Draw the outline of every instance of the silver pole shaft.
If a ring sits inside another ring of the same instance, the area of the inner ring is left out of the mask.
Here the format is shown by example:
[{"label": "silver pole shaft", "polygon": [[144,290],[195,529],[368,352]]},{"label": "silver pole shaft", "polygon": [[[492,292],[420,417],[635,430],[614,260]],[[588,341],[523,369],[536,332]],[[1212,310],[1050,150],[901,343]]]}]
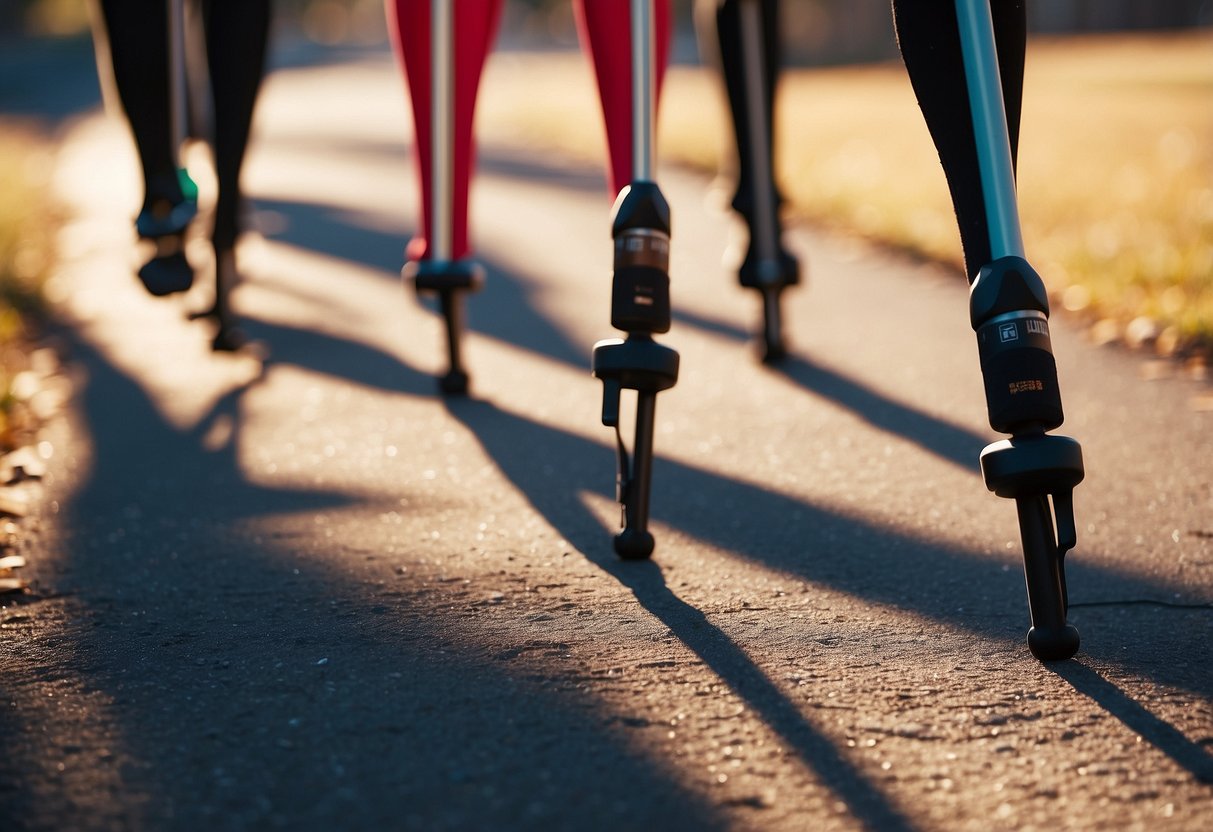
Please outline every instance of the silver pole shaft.
[{"label": "silver pole shaft", "polygon": [[182,168],[181,159],[182,147],[186,138],[187,126],[185,32],[185,19],[184,0],[168,0],[168,53],[169,61],[171,138],[173,143],[173,156],[178,168]]},{"label": "silver pole shaft", "polygon": [[431,259],[439,261],[451,260],[453,250],[452,207],[453,173],[453,50],[453,0],[431,0],[431,165],[432,181],[431,190],[432,228],[428,230]]},{"label": "silver pole shaft", "polygon": [[999,72],[992,19],[988,0],[955,0],[962,51],[973,121],[992,255],[994,259],[1010,255],[1024,257],[1024,247],[1018,213],[1014,171],[1007,128],[1007,120]]},{"label": "silver pole shaft", "polygon": [[652,0],[630,0],[630,26],[632,69],[632,138],[633,158],[632,181],[654,181],[653,149],[655,145],[655,63],[654,10]]},{"label": "silver pole shaft", "polygon": [[763,53],[762,25],[760,0],[743,0],[740,7],[740,19],[742,50],[746,92],[748,129],[751,152],[750,176],[754,194],[754,223],[757,232],[755,241],[760,259],[773,262],[777,256],[771,159],[768,152],[769,138],[766,134],[767,118],[766,95],[766,69]]}]

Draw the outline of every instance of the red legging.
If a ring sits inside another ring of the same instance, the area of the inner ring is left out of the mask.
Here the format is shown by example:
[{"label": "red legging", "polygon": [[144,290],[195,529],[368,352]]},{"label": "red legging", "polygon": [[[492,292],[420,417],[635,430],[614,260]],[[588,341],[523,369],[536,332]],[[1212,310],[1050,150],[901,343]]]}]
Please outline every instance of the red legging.
[{"label": "red legging", "polygon": [[[472,123],[481,72],[497,28],[503,0],[459,0],[454,15],[454,103],[451,258],[458,259],[468,254],[467,209],[470,171],[473,158]],[[408,246],[407,256],[411,261],[429,257],[427,236],[433,221],[431,209],[432,174],[430,15],[431,0],[386,0],[389,28],[409,86],[415,125],[416,155],[422,187],[423,226]]]},{"label": "red legging", "polygon": [[[632,166],[629,10],[628,0],[574,0],[581,41],[592,53],[607,130],[612,197],[630,181]],[[472,124],[480,76],[499,21],[502,0],[459,0],[456,10],[454,30],[454,128],[453,132],[452,259],[468,255],[468,192],[473,155]],[[386,0],[389,27],[409,85],[415,126],[416,155],[422,187],[423,228],[409,244],[406,256],[413,261],[428,257],[427,233],[432,224],[431,198],[430,0]],[[658,90],[668,57],[670,24],[668,0],[655,2]]]},{"label": "red legging", "polygon": [[[574,4],[580,39],[584,48],[587,44],[592,56],[606,125],[610,163],[610,185],[612,198],[632,180],[632,112],[631,89],[630,14],[628,0],[575,0]],[[668,0],[658,0],[654,3],[656,60],[655,85],[659,95],[668,59],[670,36],[670,13]]]}]

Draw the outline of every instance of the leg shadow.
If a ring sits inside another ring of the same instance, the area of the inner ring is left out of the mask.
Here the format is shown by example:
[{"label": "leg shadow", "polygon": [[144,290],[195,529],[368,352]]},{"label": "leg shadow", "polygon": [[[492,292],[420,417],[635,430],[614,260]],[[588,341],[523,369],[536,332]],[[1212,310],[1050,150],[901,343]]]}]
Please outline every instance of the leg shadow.
[{"label": "leg shadow", "polygon": [[[484,257],[478,257],[488,274],[484,289],[471,296],[466,304],[469,329],[565,363],[581,370],[589,367],[589,345],[575,342],[539,310],[534,296],[541,290],[534,282]],[[404,235],[368,227],[361,217],[329,206],[311,203],[257,200],[258,208],[277,213],[283,222],[284,230],[270,235],[271,239],[304,249],[361,264],[382,272],[397,280],[403,261]],[[427,308],[437,314],[436,305],[426,302]]]}]

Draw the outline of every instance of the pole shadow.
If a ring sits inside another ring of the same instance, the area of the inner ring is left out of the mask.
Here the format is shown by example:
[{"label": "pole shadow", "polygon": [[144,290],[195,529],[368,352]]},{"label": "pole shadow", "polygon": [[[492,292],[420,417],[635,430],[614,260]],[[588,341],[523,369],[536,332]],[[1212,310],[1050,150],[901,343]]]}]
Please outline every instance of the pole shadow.
[{"label": "pole shadow", "polygon": [[753,661],[719,628],[710,622],[703,612],[682,600],[668,586],[659,566],[653,562],[627,563],[611,558],[595,560],[602,569],[631,591],[639,604],[663,624],[708,667],[729,685],[766,726],[798,753],[836,797],[846,803],[852,813],[866,828],[891,831],[910,830],[914,827],[873,783],[824,736]]},{"label": "pole shadow", "polygon": [[1081,659],[1047,666],[1050,670],[1122,723],[1167,756],[1201,783],[1213,785],[1213,758],[1208,749],[1192,741],[1171,724],[1152,713],[1089,665]]},{"label": "pole shadow", "polygon": [[[465,304],[468,329],[526,349],[580,369],[588,368],[590,345],[575,342],[547,316],[540,312],[533,298],[541,289],[535,282],[486,258],[476,258],[488,270],[484,288],[469,297]],[[284,230],[269,237],[274,240],[331,257],[355,262],[384,273],[399,282],[406,232],[399,235],[370,228],[345,212],[318,204],[257,199],[257,207],[277,213],[286,221]],[[427,309],[437,316],[437,305],[423,300]],[[435,342],[434,351],[446,348]]]},{"label": "pole shadow", "polygon": [[[781,375],[806,390],[831,401],[883,431],[909,440],[930,453],[967,471],[979,473],[978,459],[981,451],[991,440],[937,418],[913,407],[893,400],[856,380],[800,355],[789,353],[782,361],[769,367],[770,371]],[[676,310],[674,316],[677,321],[727,338],[739,344],[745,344],[752,340],[751,334],[723,321],[683,310]]]}]

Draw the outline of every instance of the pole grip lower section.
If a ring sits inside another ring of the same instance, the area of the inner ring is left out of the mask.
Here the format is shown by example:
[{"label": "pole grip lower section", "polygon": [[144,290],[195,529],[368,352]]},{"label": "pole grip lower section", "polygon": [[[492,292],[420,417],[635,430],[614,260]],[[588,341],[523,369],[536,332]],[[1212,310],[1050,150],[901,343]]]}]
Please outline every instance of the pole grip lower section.
[{"label": "pole grip lower section", "polygon": [[670,296],[669,262],[670,250],[670,212],[668,204],[657,185],[649,181],[635,181],[621,191],[613,208],[612,235],[614,241],[611,322],[614,328],[629,333],[653,334],[668,332],[672,315]]},{"label": "pole grip lower section", "polygon": [[995,431],[1012,434],[1031,425],[1045,431],[1061,426],[1064,418],[1058,382],[1056,364],[1052,351],[1047,320],[1041,312],[1032,311],[1012,313],[992,319],[977,330],[977,339],[990,423]]},{"label": "pole grip lower section", "polygon": [[1048,300],[1043,281],[1031,266],[1020,257],[1009,256],[995,260],[981,268],[970,290],[970,319],[976,334],[990,422],[995,431],[1006,433],[1043,432],[1058,427],[1063,421],[1062,405],[1048,322]]}]

